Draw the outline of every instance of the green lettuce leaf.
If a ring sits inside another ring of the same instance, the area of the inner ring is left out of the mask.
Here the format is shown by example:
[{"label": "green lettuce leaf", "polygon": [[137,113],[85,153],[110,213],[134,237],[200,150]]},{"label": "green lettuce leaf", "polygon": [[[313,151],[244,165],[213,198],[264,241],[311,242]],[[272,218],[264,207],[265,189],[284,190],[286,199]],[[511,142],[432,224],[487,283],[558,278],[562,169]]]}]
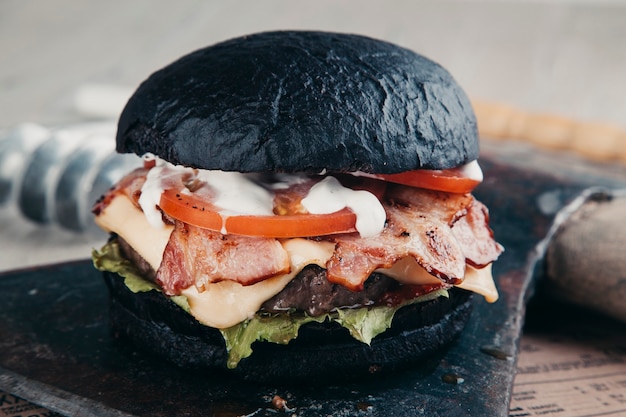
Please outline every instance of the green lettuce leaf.
[{"label": "green lettuce leaf", "polygon": [[311,322],[323,322],[326,318],[325,316],[315,317],[306,316],[296,317],[285,314],[279,314],[277,315],[265,316],[255,315],[253,318],[226,329],[220,329],[225,341],[228,354],[227,366],[232,369],[236,367],[241,359],[248,357],[252,354],[252,344],[257,341],[264,341],[279,344],[287,344],[292,340],[297,337],[300,327],[305,324]]},{"label": "green lettuce leaf", "polygon": [[264,316],[256,315],[252,318],[226,329],[222,329],[221,332],[225,340],[229,355],[227,364],[230,369],[235,368],[240,361],[253,353],[252,344],[257,341],[265,341],[280,344],[286,344],[297,337],[300,327],[306,323],[315,322],[333,321],[346,328],[355,339],[369,345],[372,339],[391,327],[391,323],[396,312],[401,308],[405,306],[434,299],[441,296],[449,297],[447,290],[440,289],[392,307],[382,306],[354,309],[342,309],[316,317],[312,317],[304,314],[300,315],[277,314]]},{"label": "green lettuce leaf", "polygon": [[[398,309],[408,305],[428,301],[442,296],[449,297],[446,289],[440,289],[392,307],[384,306],[379,306],[355,309],[342,309],[319,316],[313,317],[303,314],[258,314],[249,319],[229,328],[220,330],[225,342],[228,353],[228,368],[235,368],[241,360],[251,355],[253,351],[252,346],[255,341],[262,341],[279,344],[287,344],[298,336],[300,327],[311,322],[333,321],[346,328],[355,339],[369,345],[373,338],[387,330],[390,326],[394,316]],[[113,240],[104,245],[102,249],[92,251],[92,257],[94,265],[98,270],[114,272],[122,276],[127,287],[135,293],[154,290],[160,291],[159,287],[154,283],[143,278],[133,264],[122,256],[117,242]],[[182,296],[169,297],[189,314],[190,310],[186,297]]]},{"label": "green lettuce leaf", "polygon": [[[105,244],[100,250],[92,250],[92,260],[95,268],[101,271],[107,271],[116,273],[124,278],[125,285],[134,293],[146,292],[153,290],[161,292],[160,288],[156,283],[144,278],[134,265],[122,255],[117,241],[113,239]],[[172,301],[189,313],[190,309],[187,298],[181,295],[169,297]]]},{"label": "green lettuce leaf", "polygon": [[349,330],[350,334],[357,340],[369,345],[372,339],[386,330],[391,327],[391,323],[396,312],[401,308],[405,306],[431,300],[441,296],[448,297],[449,295],[446,289],[441,289],[429,293],[411,300],[406,301],[400,305],[391,307],[387,306],[379,306],[367,308],[353,309],[341,309],[336,312],[337,316],[330,318]]}]

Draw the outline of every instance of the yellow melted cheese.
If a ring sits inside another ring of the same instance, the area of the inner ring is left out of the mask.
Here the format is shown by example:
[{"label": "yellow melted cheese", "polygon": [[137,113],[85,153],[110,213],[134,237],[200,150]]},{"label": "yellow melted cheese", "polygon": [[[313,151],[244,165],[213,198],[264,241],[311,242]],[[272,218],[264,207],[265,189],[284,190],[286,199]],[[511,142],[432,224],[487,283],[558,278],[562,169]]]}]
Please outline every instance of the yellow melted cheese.
[{"label": "yellow melted cheese", "polygon": [[121,237],[138,253],[149,263],[152,268],[156,271],[160,265],[165,249],[174,226],[165,225],[164,223],[162,227],[152,227],[148,222],[144,213],[140,210],[124,195],[117,195],[110,203],[95,219],[96,224],[107,232],[112,232],[117,234]]},{"label": "yellow melted cheese", "polygon": [[[315,264],[324,267],[334,250],[334,243],[325,241],[318,242],[305,239],[297,238],[280,241],[290,256],[291,272],[270,278],[249,286],[244,286],[236,282],[228,280],[205,285],[205,291],[199,293],[194,285],[182,291],[188,300],[191,314],[202,323],[217,328],[228,328],[252,316],[264,302],[280,292],[306,265]],[[156,271],[160,265],[163,253],[173,229],[172,225],[156,228],[149,224],[144,214],[124,194],[115,197],[96,219],[96,223],[106,231],[116,233],[132,246]],[[426,271],[412,258],[403,258],[390,268],[376,270],[406,284],[424,284],[441,282]],[[467,265],[463,283],[456,286],[482,295],[489,302],[496,302],[498,295],[489,266],[478,270]]]},{"label": "yellow melted cheese", "polygon": [[334,246],[332,242],[315,242],[304,239],[290,239],[283,242],[283,246],[290,255],[291,263],[291,272],[264,280],[252,285],[244,286],[234,281],[227,280],[205,286],[205,291],[199,293],[194,285],[181,292],[187,297],[193,315],[201,322],[212,327],[221,328],[227,328],[253,316],[260,308],[264,302],[280,292],[304,267],[310,264],[316,264],[323,267],[332,254]]},{"label": "yellow melted cheese", "polygon": [[[454,286],[459,288],[480,294],[490,303],[497,301],[499,297],[497,289],[493,280],[492,271],[492,265],[490,264],[485,267],[480,269],[467,265],[466,266],[463,283]],[[413,257],[407,257],[397,261],[390,269],[380,269],[376,271],[391,277],[400,282],[407,284],[427,284],[431,283],[435,284],[440,282],[437,278],[431,275],[422,267],[417,262]]]}]

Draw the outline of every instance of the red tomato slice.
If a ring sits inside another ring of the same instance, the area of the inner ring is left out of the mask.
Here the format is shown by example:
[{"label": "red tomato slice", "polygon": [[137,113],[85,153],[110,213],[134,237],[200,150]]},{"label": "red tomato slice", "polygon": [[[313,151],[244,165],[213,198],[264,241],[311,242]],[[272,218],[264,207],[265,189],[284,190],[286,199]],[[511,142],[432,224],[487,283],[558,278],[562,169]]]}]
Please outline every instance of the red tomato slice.
[{"label": "red tomato slice", "polygon": [[175,190],[166,190],[161,194],[160,207],[166,213],[176,219],[195,226],[223,233],[253,236],[283,238],[320,236],[341,233],[355,232],[356,215],[348,209],[329,214],[303,214],[259,216],[251,215],[223,216],[219,213],[219,209],[212,204],[187,193],[181,193]]},{"label": "red tomato slice", "polygon": [[[312,179],[293,185],[287,189],[276,190],[274,198],[274,215],[222,215],[219,208],[213,204],[211,194],[203,192],[181,192],[176,189],[168,189],[162,193],[159,206],[167,214],[176,219],[195,226],[227,234],[235,234],[253,236],[283,238],[323,236],[333,234],[355,232],[356,215],[348,208],[329,214],[309,214],[301,204],[302,199],[307,195],[313,185],[321,179]],[[380,180],[343,175],[340,180],[343,185],[356,190],[367,190],[381,200],[386,188],[386,183]]]},{"label": "red tomato slice", "polygon": [[[221,215],[220,208],[211,203],[211,196],[204,193],[181,192],[177,189],[169,189],[162,193],[159,206],[169,216],[189,224],[227,234],[236,234],[252,236],[283,238],[320,236],[334,234],[355,232],[356,215],[348,209],[328,214],[308,214],[301,204],[302,199],[318,180],[310,179],[309,181],[295,185],[286,190],[276,190],[274,208],[275,215]],[[475,162],[463,167],[445,170],[417,170],[394,174],[380,174],[361,176],[337,175],[343,185],[353,189],[370,191],[381,200],[386,188],[386,181],[419,188],[458,193],[469,193],[481,182],[482,173]]]},{"label": "red tomato slice", "polygon": [[463,167],[444,170],[416,170],[393,174],[376,174],[372,177],[386,181],[415,187],[439,191],[458,193],[470,193],[482,180],[482,174],[476,164],[476,168],[469,168],[469,164]]}]

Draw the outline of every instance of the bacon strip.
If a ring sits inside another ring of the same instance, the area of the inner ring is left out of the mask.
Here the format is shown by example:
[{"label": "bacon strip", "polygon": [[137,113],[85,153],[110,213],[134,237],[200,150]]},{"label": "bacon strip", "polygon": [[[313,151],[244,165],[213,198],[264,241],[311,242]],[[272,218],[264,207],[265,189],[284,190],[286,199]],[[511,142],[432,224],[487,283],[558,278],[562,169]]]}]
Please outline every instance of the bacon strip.
[{"label": "bacon strip", "polygon": [[363,239],[356,236],[343,236],[336,239],[337,244],[333,255],[326,266],[329,281],[345,286],[354,291],[361,290],[365,281],[375,269],[391,267],[397,260],[412,255],[420,265],[433,275],[448,283],[461,282],[465,269],[465,257],[448,224],[451,220],[450,216],[440,218],[429,216],[422,212],[403,207],[387,206],[386,210],[388,215],[387,226],[379,236]]},{"label": "bacon strip", "polygon": [[391,205],[400,205],[408,207],[414,213],[418,216],[423,216],[438,220],[451,226],[460,218],[466,214],[474,199],[472,195],[468,193],[464,194],[452,193],[415,188],[398,185],[388,188],[387,199]]},{"label": "bacon strip", "polygon": [[141,190],[146,180],[146,177],[148,170],[143,168],[137,168],[125,176],[115,185],[104,194],[94,205],[91,212],[97,216],[103,211],[118,194],[126,195],[138,208],[138,200],[141,193]]},{"label": "bacon strip", "polygon": [[290,272],[290,262],[288,254],[277,240],[233,235],[224,235],[177,221],[163,256],[163,260],[157,272],[156,279],[167,295],[179,294],[182,289],[195,285],[201,292],[206,284],[226,280],[233,280],[245,285],[250,285],[275,275]]},{"label": "bacon strip", "polygon": [[466,257],[467,263],[477,268],[481,268],[486,266],[498,257],[503,251],[503,247],[494,240],[493,232],[489,227],[489,216],[487,207],[479,201],[474,200],[466,215],[457,221],[452,228],[453,235],[461,246]]},{"label": "bacon strip", "polygon": [[364,239],[351,235],[337,237],[335,252],[327,264],[327,274],[329,281],[342,285],[354,291],[360,291],[369,275],[379,268],[388,268],[401,258],[412,256],[425,269],[434,276],[449,284],[459,284],[464,277],[466,262],[478,267],[484,266],[497,258],[502,250],[501,246],[494,241],[492,232],[488,226],[488,216],[485,206],[476,200],[469,194],[460,194],[414,189],[399,186],[389,190],[388,201],[384,206],[388,216],[386,228],[379,236]]}]

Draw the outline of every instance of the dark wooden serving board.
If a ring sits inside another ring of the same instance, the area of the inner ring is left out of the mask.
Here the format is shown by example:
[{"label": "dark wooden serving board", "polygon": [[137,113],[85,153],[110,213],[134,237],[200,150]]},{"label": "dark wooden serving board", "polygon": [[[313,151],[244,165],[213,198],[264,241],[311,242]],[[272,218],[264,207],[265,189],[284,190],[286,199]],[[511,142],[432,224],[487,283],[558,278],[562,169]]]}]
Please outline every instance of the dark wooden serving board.
[{"label": "dark wooden serving board", "polygon": [[504,152],[495,146],[484,151],[481,163],[487,179],[474,194],[490,208],[492,229],[507,250],[493,267],[501,298],[496,304],[488,304],[479,297],[474,297],[475,307],[471,319],[459,340],[448,350],[421,367],[395,375],[341,385],[292,386],[288,381],[272,387],[244,382],[222,375],[195,374],[156,360],[120,342],[109,333],[107,294],[103,282],[88,260],[4,273],[0,277],[0,388],[65,415],[96,416],[138,415],[155,416],[274,416],[280,413],[270,403],[275,394],[286,400],[289,408],[287,415],[306,416],[388,416],[392,415],[459,416],[507,416],[526,303],[540,274],[543,249],[557,213],[563,206],[582,197],[589,186],[600,185],[611,187],[625,186],[625,177],[607,175],[600,165],[582,171],[565,161],[533,153]]}]

